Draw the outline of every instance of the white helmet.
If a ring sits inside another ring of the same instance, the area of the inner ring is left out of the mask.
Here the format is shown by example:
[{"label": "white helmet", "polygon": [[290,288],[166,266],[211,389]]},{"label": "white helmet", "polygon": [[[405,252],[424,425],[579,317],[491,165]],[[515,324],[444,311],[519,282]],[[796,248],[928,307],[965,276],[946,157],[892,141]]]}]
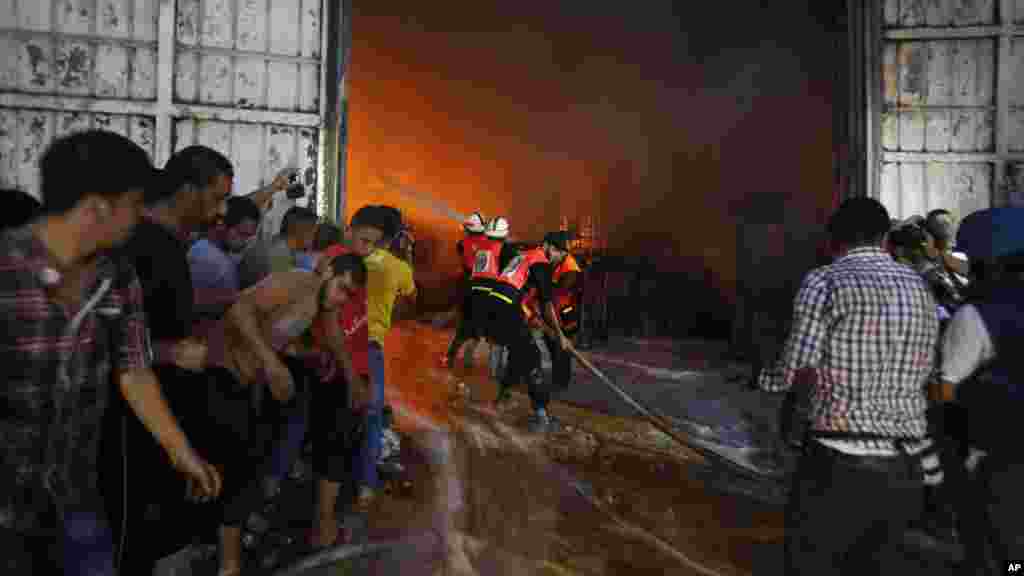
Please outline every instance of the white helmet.
[{"label": "white helmet", "polygon": [[479,212],[475,212],[464,220],[463,225],[465,230],[472,233],[480,233],[485,231],[485,226],[483,217]]},{"label": "white helmet", "polygon": [[509,225],[507,220],[503,217],[496,217],[487,225],[485,233],[487,237],[497,239],[503,239],[507,237],[509,230]]}]

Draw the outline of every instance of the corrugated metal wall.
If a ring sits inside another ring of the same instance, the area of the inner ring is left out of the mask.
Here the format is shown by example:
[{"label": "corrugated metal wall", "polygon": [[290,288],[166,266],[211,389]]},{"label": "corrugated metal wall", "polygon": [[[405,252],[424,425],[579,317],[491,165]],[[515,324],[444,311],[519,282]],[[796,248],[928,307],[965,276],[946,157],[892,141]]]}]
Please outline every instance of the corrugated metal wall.
[{"label": "corrugated metal wall", "polygon": [[[0,184],[37,193],[37,160],[51,138],[75,130],[102,126],[126,134],[148,150],[160,166],[173,151],[191,144],[205,144],[221,151],[234,160],[237,174],[236,193],[245,193],[263,184],[285,165],[299,166],[309,195],[297,203],[317,205],[323,179],[320,138],[324,119],[326,83],[337,81],[336,72],[323,64],[328,28],[338,31],[338,24],[324,23],[322,0],[0,0]],[[278,202],[272,213],[272,229],[289,203]]]},{"label": "corrugated metal wall", "polygon": [[904,218],[938,208],[948,209],[960,217],[987,206],[1020,202],[1021,182],[1015,182],[1024,164],[1024,25],[1024,0],[885,0],[881,13],[884,39],[881,49],[881,86],[879,132],[881,159],[877,196],[897,218]]}]

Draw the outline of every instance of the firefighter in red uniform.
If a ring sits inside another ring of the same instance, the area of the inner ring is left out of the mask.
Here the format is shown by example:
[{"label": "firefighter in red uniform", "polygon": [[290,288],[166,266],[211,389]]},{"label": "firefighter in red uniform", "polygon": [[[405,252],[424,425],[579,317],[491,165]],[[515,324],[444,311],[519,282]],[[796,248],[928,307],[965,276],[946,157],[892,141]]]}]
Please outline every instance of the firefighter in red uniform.
[{"label": "firefighter in red uniform", "polygon": [[[581,269],[572,254],[568,252],[568,233],[558,233],[549,235],[545,240],[557,249],[551,263],[554,268],[552,274],[552,301],[564,334],[572,338],[579,328],[579,309],[577,283]],[[545,332],[544,339],[550,354],[552,363],[552,389],[563,390],[567,388],[570,382],[572,373],[571,354],[560,346],[552,336]],[[542,322],[537,290],[531,290],[524,302],[524,311],[529,322]],[[556,261],[560,256],[562,261]]]},{"label": "firefighter in red uniform", "polygon": [[522,306],[523,298],[530,288],[536,288],[545,319],[557,335],[556,348],[569,349],[571,345],[567,337],[563,334],[551,300],[552,272],[551,260],[560,263],[565,256],[564,243],[557,232],[546,236],[543,246],[519,252],[511,246],[506,246],[501,253],[501,273],[494,285],[489,290],[489,310],[487,322],[483,325],[487,338],[510,349],[509,367],[499,384],[499,402],[504,399],[509,388],[526,377],[534,413],[531,417],[530,428],[532,432],[545,432],[556,424],[547,413],[546,409],[550,396],[541,367],[540,353],[524,317]]},{"label": "firefighter in red uniform", "polygon": [[[452,367],[459,350],[467,341],[480,338],[473,330],[472,311],[471,303],[473,271],[476,255],[480,248],[487,247],[500,242],[489,238],[485,235],[485,223],[481,214],[477,212],[469,216],[463,223],[465,237],[457,243],[457,249],[463,268],[463,275],[459,284],[460,299],[460,307],[455,336],[451,342],[447,354],[443,360],[444,366]],[[471,367],[476,342],[471,342],[465,353],[465,365],[467,369]]]}]

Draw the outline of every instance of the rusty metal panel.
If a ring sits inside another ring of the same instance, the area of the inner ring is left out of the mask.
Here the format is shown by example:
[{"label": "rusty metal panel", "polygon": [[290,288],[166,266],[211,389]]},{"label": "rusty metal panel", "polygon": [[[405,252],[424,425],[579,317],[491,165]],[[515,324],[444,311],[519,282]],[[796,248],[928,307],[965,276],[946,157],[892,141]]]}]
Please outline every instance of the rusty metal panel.
[{"label": "rusty metal panel", "polygon": [[900,0],[884,0],[883,15],[885,27],[896,27],[900,25]]},{"label": "rusty metal panel", "polygon": [[188,46],[194,46],[198,44],[199,38],[200,16],[200,0],[177,0],[176,27],[176,39],[178,43]]},{"label": "rusty metal panel", "polygon": [[923,163],[905,163],[900,166],[900,185],[901,189],[900,200],[900,212],[904,218],[913,215],[926,213],[927,203],[925,199],[927,195],[924,177],[925,172]]},{"label": "rusty metal panel", "polygon": [[55,137],[62,137],[73,133],[90,129],[91,125],[91,114],[83,112],[63,112],[56,115]]},{"label": "rusty metal panel", "polygon": [[926,12],[926,22],[929,27],[945,27],[953,24],[953,11],[955,0],[932,0],[927,3]]},{"label": "rusty metal panel", "polygon": [[296,65],[288,62],[269,62],[269,77],[275,80],[269,83],[266,107],[273,110],[294,110],[298,102],[297,94],[298,90],[298,70]]},{"label": "rusty metal panel", "polygon": [[157,41],[158,5],[159,0],[134,0],[132,36],[136,40],[155,43]]},{"label": "rusty metal panel", "polygon": [[995,23],[996,15],[996,0],[955,0],[953,3],[953,25],[960,26],[986,25]]},{"label": "rusty metal panel", "polygon": [[0,186],[7,188],[16,188],[18,183],[17,178],[17,113],[10,109],[0,108]]},{"label": "rusty metal panel", "polygon": [[883,164],[880,173],[880,186],[878,200],[887,208],[892,218],[900,218],[900,183],[899,164],[891,162]]},{"label": "rusty metal panel", "polygon": [[884,0],[883,13],[884,25],[889,28],[938,28],[979,26],[990,25],[996,22],[997,0]]},{"label": "rusty metal panel", "polygon": [[75,95],[91,95],[93,86],[94,56],[93,47],[85,42],[73,40],[63,40],[58,43],[55,65],[55,72],[56,92],[60,94]]},{"label": "rusty metal panel", "polygon": [[230,157],[231,155],[232,133],[232,127],[230,124],[218,122],[200,122],[197,126],[196,134],[197,144],[209,147],[219,151]]},{"label": "rusty metal panel", "polygon": [[[246,193],[260,186],[266,185],[282,169],[290,166],[298,168],[303,182],[309,191],[315,191],[317,186],[319,153],[319,134],[316,128],[233,122],[204,121],[192,119],[180,119],[175,122],[175,150],[194,144],[206,145],[219,151],[231,158],[236,167],[245,167],[237,170],[236,193]],[[307,199],[301,199],[298,204],[305,205]]]},{"label": "rusty metal panel", "polygon": [[915,111],[902,112],[899,116],[900,121],[899,126],[900,150],[905,151],[920,151],[924,150],[924,144],[926,128],[925,115],[922,111],[915,110]]},{"label": "rusty metal panel", "polygon": [[947,163],[930,162],[925,164],[925,171],[924,175],[925,183],[925,209],[929,210],[948,207],[958,204],[951,191],[949,179],[951,164]]},{"label": "rusty metal panel", "polygon": [[899,22],[901,27],[919,27],[924,25],[926,21],[926,4],[925,0],[900,0]]},{"label": "rusty metal panel", "polygon": [[123,99],[128,98],[129,55],[125,47],[113,44],[101,44],[96,50],[96,74],[95,95],[99,97]]},{"label": "rusty metal panel", "polygon": [[899,86],[899,93],[898,104],[902,107],[920,105],[924,103],[924,99],[927,92],[925,88],[926,80],[925,73],[927,49],[926,44],[922,42],[906,42],[898,46]]},{"label": "rusty metal panel", "polygon": [[987,208],[991,205],[993,178],[993,168],[991,164],[965,164],[950,164],[951,174],[950,181],[951,193],[957,203],[947,208],[956,212],[961,218],[975,211]]},{"label": "rusty metal panel", "polygon": [[948,152],[950,148],[951,125],[950,120],[950,113],[948,110],[926,111],[926,132],[925,136],[926,150],[930,152]]},{"label": "rusty metal panel", "polygon": [[1010,50],[1010,75],[1006,80],[1011,84],[1009,104],[1012,106],[1024,107],[1024,37],[1013,38]]},{"label": "rusty metal panel", "polygon": [[953,62],[951,53],[952,45],[947,41],[935,41],[927,43],[927,63],[926,76],[927,104],[931,106],[944,106],[952,104],[952,96],[954,84],[953,77]]},{"label": "rusty metal panel", "polygon": [[97,0],[97,14],[96,31],[98,35],[109,38],[130,38],[132,21],[129,16],[130,12],[134,10],[134,0]]},{"label": "rusty metal panel", "polygon": [[18,26],[0,31],[0,46],[4,54],[0,66],[0,88],[13,92],[110,99],[154,100],[156,84],[155,65],[155,7],[158,0],[22,0],[15,6],[9,2],[0,8],[0,12],[16,9]]},{"label": "rusty metal panel", "polygon": [[1009,119],[1009,123],[1007,127],[1008,137],[1008,147],[1011,152],[1024,152],[1024,108],[1018,107],[1010,110]]},{"label": "rusty metal panel", "polygon": [[50,37],[35,37],[23,41],[19,54],[19,88],[24,92],[45,93],[52,92],[54,87],[53,67],[53,43]]},{"label": "rusty metal panel", "polygon": [[246,166],[245,170],[236,171],[235,189],[237,194],[256,189],[263,184],[263,152],[265,148],[264,140],[266,131],[264,125],[239,123],[234,126],[231,154],[232,163],[236,166]]},{"label": "rusty metal panel", "polygon": [[217,105],[228,105],[232,102],[233,78],[231,71],[231,57],[219,54],[200,54],[200,74],[199,85],[200,89],[199,102]]},{"label": "rusty metal panel", "polygon": [[232,2],[225,0],[204,0],[203,4],[201,44],[204,46],[224,48],[234,48],[234,35],[233,16],[231,8]]},{"label": "rusty metal panel", "polygon": [[34,195],[39,196],[38,176],[38,162],[47,144],[52,140],[53,126],[52,113],[27,110],[18,111],[16,132],[17,144],[17,175],[19,188]]},{"label": "rusty metal panel", "polygon": [[321,21],[321,0],[302,0],[301,15],[302,28],[300,33],[301,43],[301,48],[300,55],[307,58],[312,58],[319,59],[321,55],[322,42]]},{"label": "rusty metal panel", "polygon": [[305,112],[315,112],[319,111],[320,90],[320,66],[315,64],[301,64],[299,67],[299,95],[298,110]]},{"label": "rusty metal panel", "polygon": [[137,143],[152,157],[154,146],[155,121],[152,117],[105,114],[97,114],[86,112],[58,112],[41,110],[0,108],[0,185],[18,188],[38,196],[38,162],[43,152],[53,139],[79,131],[91,129],[105,129],[124,135]]},{"label": "rusty metal panel", "polygon": [[51,30],[52,0],[18,0],[16,4],[17,22],[18,29],[44,32]]},{"label": "rusty metal panel", "polygon": [[285,2],[278,0],[270,0],[270,39],[269,52],[273,54],[291,56],[296,56],[300,54],[300,36],[301,20],[300,16],[301,6],[300,2],[293,0]]},{"label": "rusty metal panel", "polygon": [[930,209],[947,208],[959,218],[990,205],[992,188],[992,165],[980,163],[910,162],[889,162],[882,165],[880,199],[894,219],[905,219],[915,215],[925,215]]},{"label": "rusty metal panel", "polygon": [[298,166],[312,197],[319,184],[319,150],[323,78],[323,0],[0,0],[0,157],[0,184],[19,187],[35,193],[38,157],[53,138],[89,128],[104,128],[124,135],[141,145],[152,157],[197,142],[228,152],[241,176],[237,186],[247,191],[265,182],[286,164]]},{"label": "rusty metal panel", "polygon": [[139,100],[155,100],[158,79],[156,74],[157,58],[156,50],[148,47],[138,47],[129,50],[133,55],[130,65],[129,98]]},{"label": "rusty metal panel", "polygon": [[12,90],[17,89],[19,82],[19,63],[20,45],[15,38],[8,36],[0,35],[0,90]]},{"label": "rusty metal panel", "polygon": [[253,52],[267,52],[267,33],[268,29],[266,9],[267,0],[238,0],[238,12],[236,46],[238,50]]},{"label": "rusty metal panel", "polygon": [[235,61],[234,105],[242,108],[265,108],[267,89],[265,85],[267,73],[267,63],[263,58],[240,57]]},{"label": "rusty metal panel", "polygon": [[64,0],[59,3],[57,13],[57,30],[64,33],[73,34],[89,34],[92,30],[94,15],[95,0]]},{"label": "rusty metal panel", "polygon": [[1007,167],[1007,185],[1009,193],[1007,199],[1010,206],[1024,206],[1024,162],[1010,162]]},{"label": "rusty metal panel", "polygon": [[199,55],[194,52],[180,52],[175,55],[174,80],[174,94],[175,100],[183,102],[194,102],[198,101]]},{"label": "rusty metal panel", "polygon": [[185,102],[271,111],[320,113],[322,67],[321,58],[323,38],[321,30],[322,0],[184,0],[179,3],[177,22],[178,43],[198,53],[198,63],[179,49],[176,65],[175,100]]}]

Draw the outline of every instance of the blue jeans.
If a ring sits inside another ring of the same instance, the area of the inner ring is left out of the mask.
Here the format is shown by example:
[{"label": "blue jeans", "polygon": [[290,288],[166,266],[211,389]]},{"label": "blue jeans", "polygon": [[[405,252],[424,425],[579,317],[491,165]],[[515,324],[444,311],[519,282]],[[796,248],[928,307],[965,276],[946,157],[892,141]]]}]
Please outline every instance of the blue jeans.
[{"label": "blue jeans", "polygon": [[111,531],[102,515],[94,512],[69,512],[65,514],[63,526],[63,563],[65,576],[114,576],[114,545]]},{"label": "blue jeans", "polygon": [[380,482],[377,472],[377,465],[381,454],[383,421],[385,369],[385,360],[383,348],[378,343],[371,341],[369,345],[368,361],[369,367],[370,402],[365,415],[365,431],[362,448],[359,452],[356,468],[361,485],[377,490],[380,486]]}]

